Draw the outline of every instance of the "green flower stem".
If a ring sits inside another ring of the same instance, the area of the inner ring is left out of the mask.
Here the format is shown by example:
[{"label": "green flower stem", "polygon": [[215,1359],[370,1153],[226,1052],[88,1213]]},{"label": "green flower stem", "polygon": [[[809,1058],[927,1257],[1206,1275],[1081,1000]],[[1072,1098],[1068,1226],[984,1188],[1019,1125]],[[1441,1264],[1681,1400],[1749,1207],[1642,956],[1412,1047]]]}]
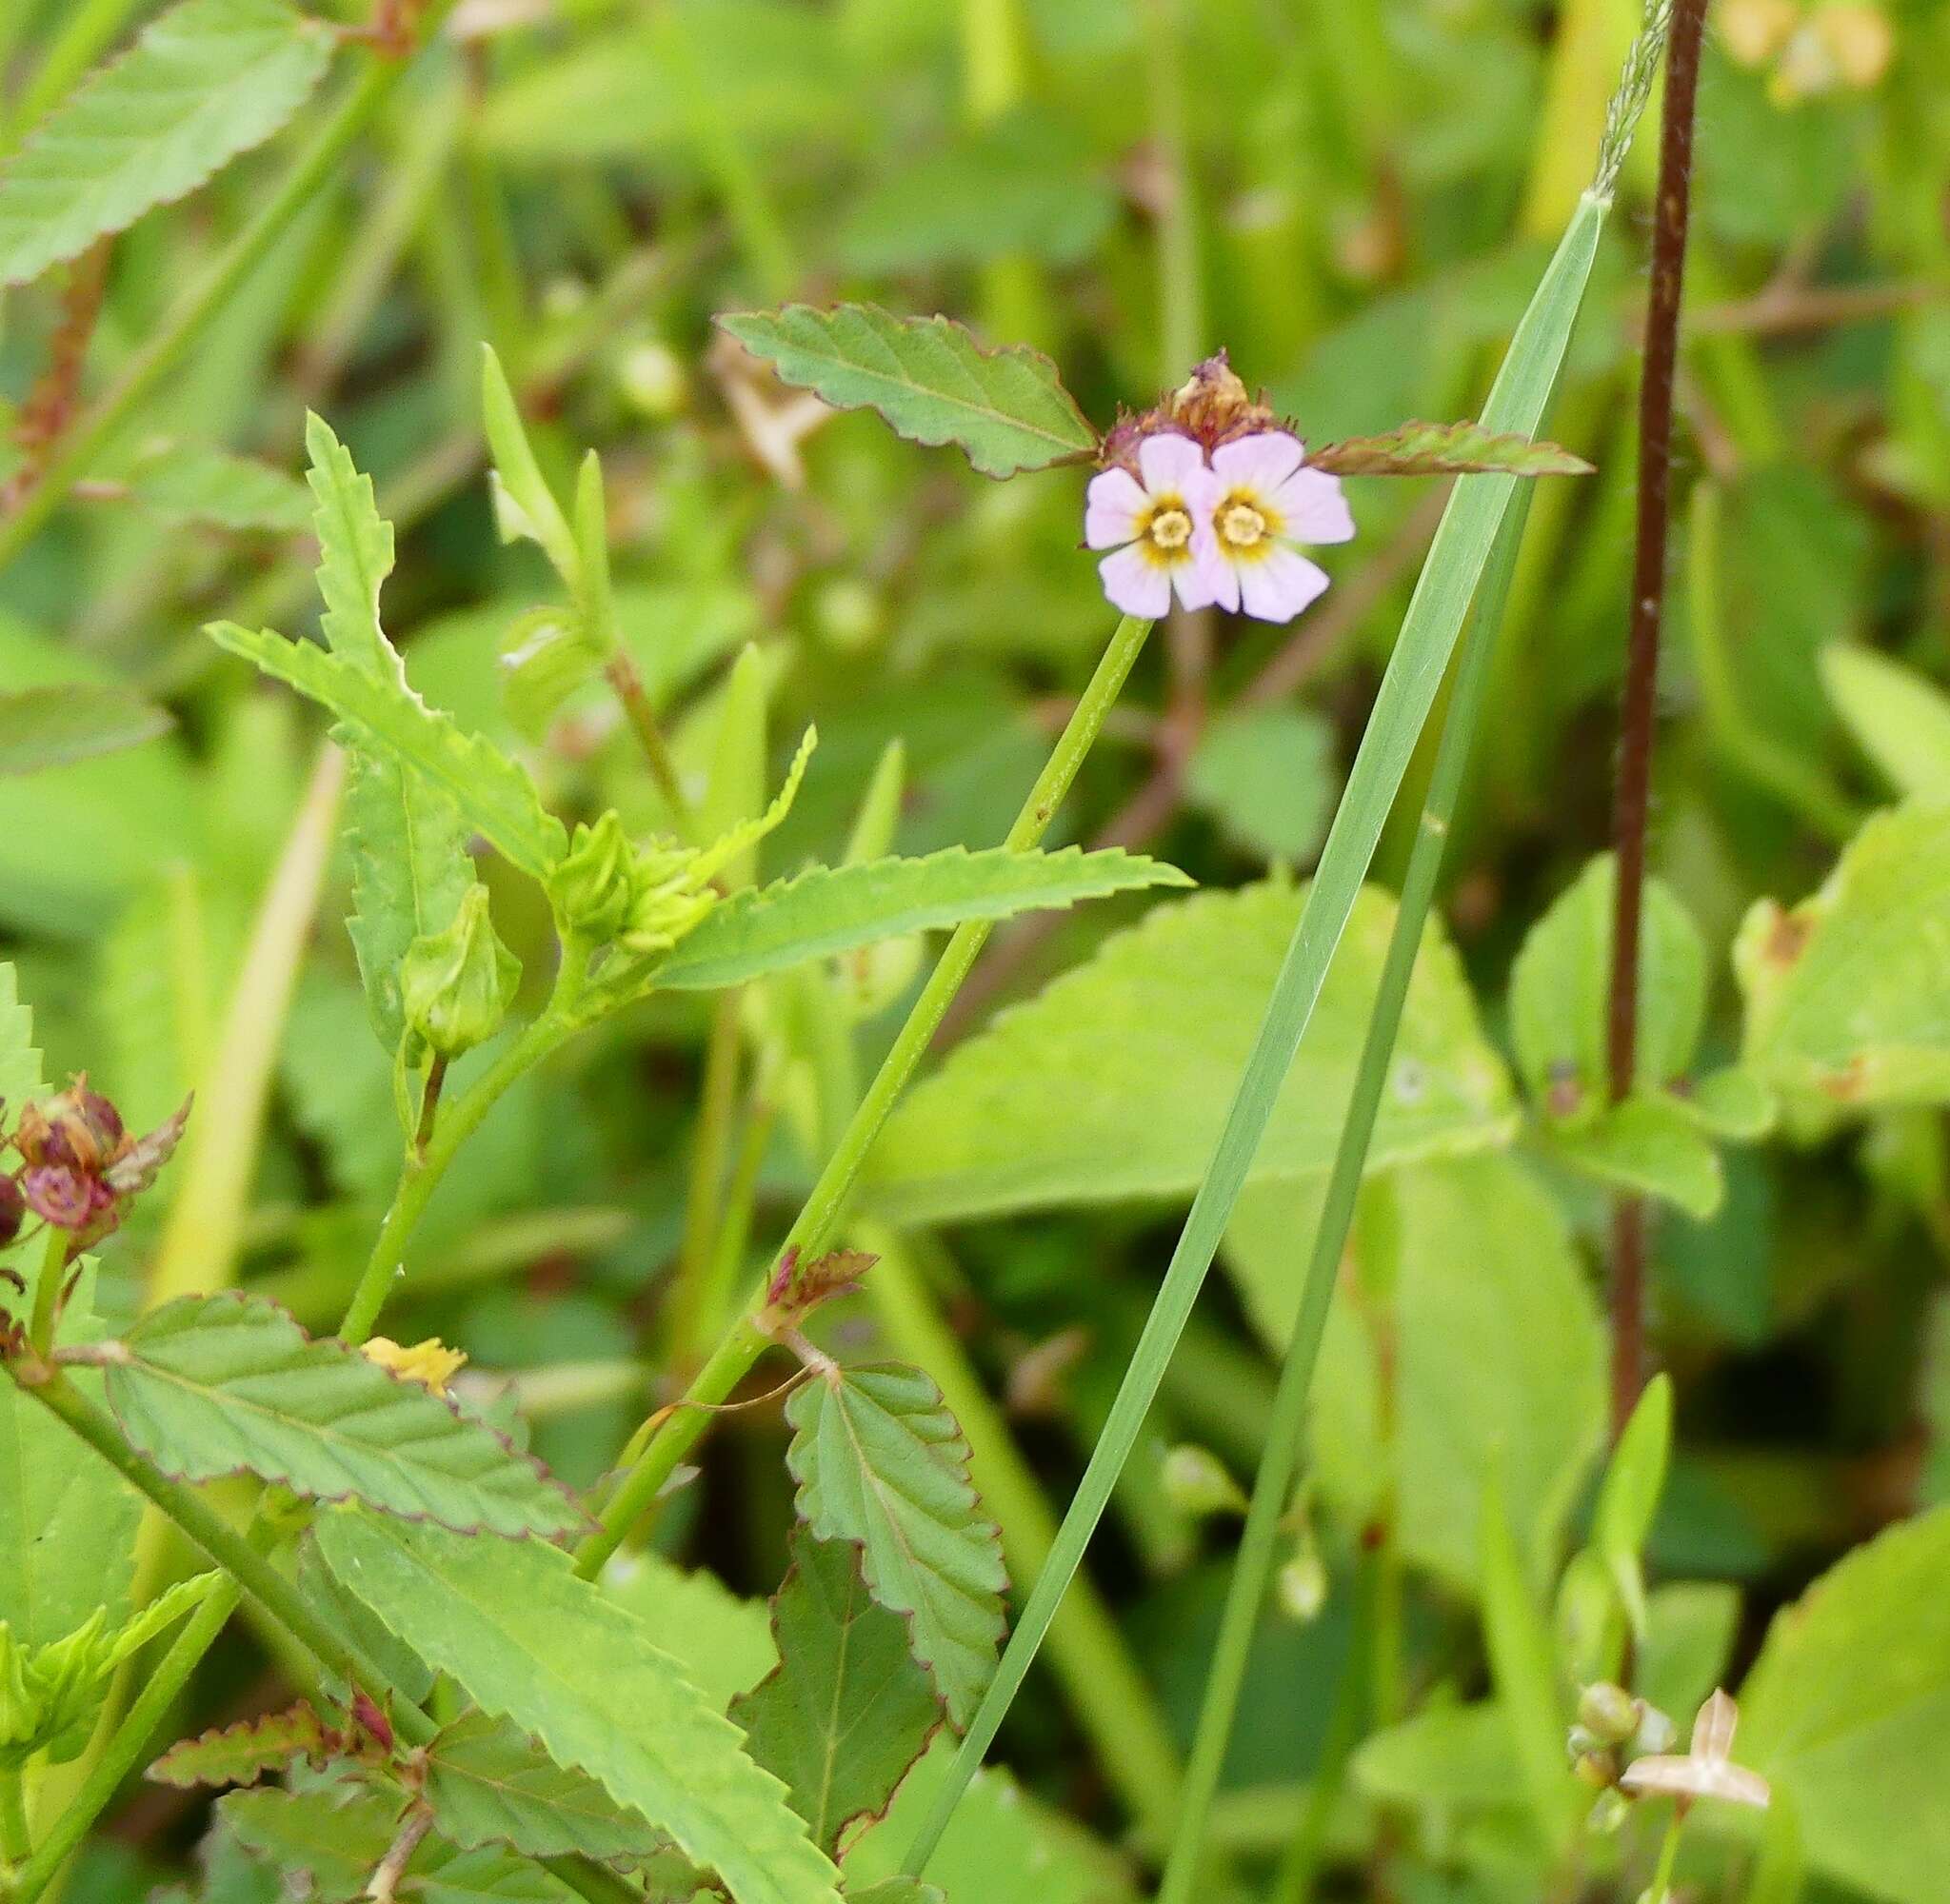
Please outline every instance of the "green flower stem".
[{"label": "green flower stem", "polygon": [[18,1876],[13,1904],[31,1904],[48,1888],[126,1778],[134,1770],[201,1659],[214,1642],[241,1600],[240,1589],[228,1577],[214,1586],[179,1632],[83,1781]]},{"label": "green flower stem", "polygon": [[[1021,1686],[1134,1447],[1246,1179],[1431,709],[1517,484],[1509,478],[1472,475],[1456,484],[1413,595],[1316,871],[1219,1138],[1101,1436],[1071,1501],[1047,1565],[1024,1604],[1015,1631],[905,1863],[909,1874],[921,1874]],[[1486,427],[1534,432],[1547,408],[1593,261],[1609,200],[1595,188],[1582,201],[1519,326],[1482,410]]]},{"label": "green flower stem", "polygon": [[45,1356],[52,1347],[62,1286],[68,1262],[70,1232],[50,1223],[46,1229],[29,1331],[30,1339],[36,1351]]},{"label": "green flower stem", "polygon": [[[886,1057],[853,1114],[784,1244],[782,1254],[809,1261],[825,1246],[873,1143],[989,935],[991,922],[967,922],[955,930]],[[684,1399],[653,1435],[602,1512],[599,1529],[577,1550],[578,1573],[591,1578],[658,1496],[681,1459],[705,1430],[707,1405],[722,1402],[768,1345],[770,1339],[756,1324],[754,1308],[739,1319],[693,1380]],[[1026,850],[1041,842],[1111,708],[1153,625],[1127,617],[1123,619],[1005,841],[1010,850]]]},{"label": "green flower stem", "polygon": [[1648,1904],[1667,1904],[1672,1894],[1672,1883],[1683,1828],[1683,1815],[1676,1808],[1663,1838],[1652,1881],[1643,1895]]},{"label": "green flower stem", "polygon": [[[0,568],[12,560],[91,468],[102,450],[176,366],[212,320],[229,306],[232,296],[329,181],[355,142],[365,133],[412,61],[375,54],[311,142],[293,161],[281,181],[205,279],[191,290],[94,408],[62,440],[42,475],[11,516],[0,525]],[[421,46],[432,40],[456,0],[430,0],[420,17]]]},{"label": "green flower stem", "polygon": [[[14,1767],[0,1775],[0,1853],[8,1869],[19,1866],[30,1856],[31,1849],[25,1797],[24,1768]],[[18,1877],[13,1880],[9,1894],[17,1894]]]},{"label": "green flower stem", "polygon": [[1470,631],[1465,639],[1347,1109],[1307,1263],[1298,1317],[1290,1340],[1220,1627],[1159,1904],[1187,1904],[1196,1890],[1212,1804],[1228,1749],[1254,1634],[1275,1567],[1282,1522],[1299,1468],[1314,1370],[1410,982],[1482,707],[1497,631],[1529,506],[1527,486],[1502,521],[1482,579]]},{"label": "green flower stem", "polygon": [[[1016,1578],[1033,1577],[1046,1559],[1056,1530],[1055,1518],[1033,1474],[952,1331],[946,1327],[896,1234],[882,1232],[863,1239],[881,1258],[864,1284],[895,1354],[928,1370],[971,1446],[971,1474],[985,1507],[1001,1527],[1005,1560]],[[1050,1663],[1104,1771],[1141,1827],[1161,1841],[1171,1827],[1182,1773],[1178,1754],[1150,1688],[1131,1659],[1109,1612],[1086,1580],[1080,1580],[1050,1630]]]},{"label": "green flower stem", "polygon": [[457,1154],[505,1091],[577,1029],[572,1015],[587,967],[587,948],[567,943],[549,1002],[461,1097],[444,1105],[426,1146],[408,1144],[394,1196],[337,1334],[348,1342],[363,1341],[369,1335],[401,1271],[404,1251],[429,1200]]}]

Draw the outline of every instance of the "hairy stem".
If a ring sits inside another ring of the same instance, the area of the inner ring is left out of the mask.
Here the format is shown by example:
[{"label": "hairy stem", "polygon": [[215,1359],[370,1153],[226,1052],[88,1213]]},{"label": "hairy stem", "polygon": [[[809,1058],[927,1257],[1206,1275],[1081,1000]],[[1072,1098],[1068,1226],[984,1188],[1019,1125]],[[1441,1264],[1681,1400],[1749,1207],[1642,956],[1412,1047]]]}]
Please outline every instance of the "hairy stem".
[{"label": "hairy stem", "polygon": [[[851,1117],[783,1246],[782,1256],[807,1262],[826,1245],[872,1144],[989,935],[990,922],[967,922],[955,930],[890,1050]],[[683,1400],[658,1428],[602,1512],[600,1527],[577,1551],[578,1572],[592,1577],[656,1497],[708,1420],[706,1406],[722,1402],[767,1346],[770,1339],[755,1324],[755,1309],[740,1317],[690,1385]],[[1090,682],[1003,843],[1024,851],[1040,843],[1097,736],[1150,631],[1151,623],[1125,618],[1120,623]]]},{"label": "hairy stem", "polygon": [[587,970],[587,950],[567,943],[551,1001],[460,1098],[448,1103],[436,1119],[430,1134],[408,1144],[394,1196],[337,1334],[349,1342],[358,1342],[370,1334],[401,1268],[405,1248],[433,1194],[458,1152],[501,1097],[515,1081],[571,1033],[570,1012]]},{"label": "hairy stem", "polygon": [[[1675,371],[1689,216],[1690,176],[1698,81],[1707,0],[1678,0],[1672,17],[1662,112],[1644,353],[1639,409],[1639,465],[1632,594],[1614,810],[1616,878],[1607,1030],[1608,1065],[1612,1101],[1623,1101],[1634,1090],[1639,1015],[1641,929],[1660,650],[1664,606],[1670,500]],[[1611,1252],[1612,1416],[1614,1435],[1623,1431],[1644,1379],[1644,1301],[1648,1213],[1644,1200],[1627,1195],[1614,1205]]]},{"label": "hairy stem", "polygon": [[[0,1854],[8,1867],[17,1867],[30,1857],[31,1848],[24,1788],[24,1768],[16,1767],[0,1774]],[[10,1891],[9,1895],[18,1894],[16,1889]]]},{"label": "hairy stem", "polygon": [[1281,1525],[1299,1468],[1312,1378],[1409,986],[1482,706],[1496,635],[1528,510],[1527,487],[1503,518],[1479,592],[1473,625],[1463,646],[1346,1113],[1306,1267],[1299,1314],[1286,1356],[1222,1619],[1159,1904],[1187,1904],[1196,1888],[1212,1803],[1229,1745],[1254,1633],[1275,1566]]}]

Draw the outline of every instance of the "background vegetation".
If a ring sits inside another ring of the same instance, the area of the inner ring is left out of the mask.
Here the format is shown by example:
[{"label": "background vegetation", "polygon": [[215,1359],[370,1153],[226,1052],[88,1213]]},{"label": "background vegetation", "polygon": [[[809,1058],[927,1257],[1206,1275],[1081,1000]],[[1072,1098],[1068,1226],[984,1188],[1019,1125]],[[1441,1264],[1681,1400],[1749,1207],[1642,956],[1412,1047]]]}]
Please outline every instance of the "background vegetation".
[{"label": "background vegetation", "polygon": [[[616,626],[688,795],[729,823],[778,787],[804,727],[821,740],[790,814],[742,869],[840,862],[879,767],[883,844],[916,855],[1003,839],[1115,620],[1079,549],[1082,481],[1074,469],[1000,483],[829,409],[746,357],[713,316],[790,300],[866,299],[1047,351],[1091,419],[1141,406],[1220,345],[1311,441],[1472,414],[1590,173],[1607,102],[1639,10],[1629,0],[466,0],[410,62],[322,35],[242,69],[210,114],[237,160],[207,142],[149,216],[77,244],[0,217],[0,687],[125,691],[83,705],[129,744],[105,758],[0,753],[0,949],[31,1010],[47,1078],[85,1071],[146,1131],[195,1091],[184,1150],[100,1256],[103,1312],[235,1284],[335,1325],[395,1187],[395,1100],[342,920],[352,908],[312,711],[209,642],[217,618],[301,634],[314,619],[307,408],[322,413],[399,529],[386,623],[414,686],[526,764],[555,811],[672,821],[629,710],[604,681],[558,671],[559,587],[533,544],[497,537],[481,425],[480,344],[492,345],[558,495],[602,452]],[[1631,1897],[1659,1835],[1634,1821],[1567,1876],[1547,1658],[1541,1729],[1496,1608],[1516,1600],[1578,1656],[1579,1555],[1616,1557],[1591,1501],[1607,1433],[1604,1262],[1608,1200],[1622,1183],[1655,1198],[1650,1337],[1676,1396],[1672,1461],[1642,1552],[1654,1586],[1637,1686],[1684,1723],[1715,1683],[1739,1684],[1754,1759],[1790,1795],[1795,1850],[1732,1826],[1688,1843],[1700,1896],[1935,1904],[1950,1863],[1950,8],[1723,0],[1708,29],[1679,406],[1673,599],[1661,687],[1643,1058],[1657,1086],[1636,1124],[1601,1117],[1609,834],[1652,140],[1642,137],[1603,239],[1546,433],[1597,466],[1538,485],[1315,1386],[1306,1480],[1283,1525],[1213,1829],[1216,1890],[1404,1900]],[[1324,555],[1331,590],[1291,627],[1181,616],[1159,632],[1057,822],[1053,840],[1142,849],[1197,878],[1001,929],[947,1019],[936,1062],[893,1120],[842,1240],[880,1254],[858,1292],[821,1314],[833,1351],[925,1367],[973,1451],[973,1478],[1020,1592],[1029,1585],[1100,1428],[1197,1188],[1442,506],[1439,484],[1348,480],[1358,540]],[[471,1358],[461,1388],[590,1487],[647,1411],[672,1399],[767,1266],[925,967],[918,938],[716,997],[672,992],[556,1052],[501,1101],[441,1184],[386,1328]],[[1399,805],[1209,1284],[1100,1537],[999,1745],[1027,1797],[992,1776],[933,1873],[954,1904],[1131,1895],[1163,1855],[1236,1541],[1234,1481],[1249,1486],[1420,805]],[[764,1609],[786,1567],[794,1483],[777,1405],[715,1421],[656,1527],[643,1606],[727,1698],[765,1669]],[[0,154],[158,10],[128,0],[16,0],[0,20]],[[202,1882],[213,1901],[265,1894],[241,1874],[188,1875],[208,1813],[197,1795],[131,1783],[70,1874],[76,1903]],[[169,1718],[169,1737],[287,1701],[305,1665],[273,1629],[238,1621]],[[502,863],[483,859],[497,926],[539,1007],[554,959],[546,904]],[[936,1755],[865,1837],[848,1874],[892,1872],[937,1774]],[[322,141],[292,216],[240,254],[301,153]]]}]

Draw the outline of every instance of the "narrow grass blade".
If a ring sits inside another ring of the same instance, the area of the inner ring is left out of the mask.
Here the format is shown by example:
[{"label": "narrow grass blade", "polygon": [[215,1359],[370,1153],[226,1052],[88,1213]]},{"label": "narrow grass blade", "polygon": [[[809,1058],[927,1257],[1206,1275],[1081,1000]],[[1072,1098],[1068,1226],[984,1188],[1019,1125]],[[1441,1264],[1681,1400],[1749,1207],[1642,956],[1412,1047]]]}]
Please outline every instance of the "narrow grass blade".
[{"label": "narrow grass blade", "polygon": [[[933,1812],[910,1850],[906,1868],[919,1875],[1020,1687],[1132,1448],[1233,1209],[1280,1087],[1300,1041],[1484,569],[1520,479],[1487,475],[1460,478],[1423,570],[1302,915],[1213,1158],[1090,1462],[983,1704],[976,1714]],[[1488,429],[1534,434],[1562,362],[1608,206],[1589,194],[1582,202],[1522,321],[1480,419]]]},{"label": "narrow grass blade", "polygon": [[1352,1094],[1305,1270],[1299,1316],[1289,1343],[1215,1647],[1159,1904],[1187,1904],[1197,1881],[1209,1814],[1229,1744],[1254,1632],[1273,1573],[1283,1518],[1299,1465],[1312,1378],[1413,971],[1483,699],[1491,657],[1529,506],[1527,488],[1509,510],[1498,534],[1458,666]]}]

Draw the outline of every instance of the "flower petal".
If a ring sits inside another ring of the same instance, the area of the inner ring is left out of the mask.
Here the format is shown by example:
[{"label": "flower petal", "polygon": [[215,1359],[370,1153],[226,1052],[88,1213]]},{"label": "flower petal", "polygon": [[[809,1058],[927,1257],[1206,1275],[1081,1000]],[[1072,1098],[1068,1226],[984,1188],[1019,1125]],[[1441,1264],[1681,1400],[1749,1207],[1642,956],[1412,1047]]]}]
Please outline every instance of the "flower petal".
[{"label": "flower petal", "polygon": [[1338,477],[1322,470],[1303,467],[1294,470],[1271,498],[1284,519],[1285,532],[1295,540],[1310,544],[1333,544],[1350,540],[1357,531]]},{"label": "flower petal", "polygon": [[1124,614],[1148,620],[1162,619],[1169,607],[1171,588],[1168,573],[1141,545],[1131,545],[1106,557],[1099,565],[1104,590],[1110,603]]},{"label": "flower petal", "polygon": [[1202,501],[1197,516],[1190,546],[1194,565],[1199,570],[1202,585],[1209,602],[1236,614],[1240,606],[1239,580],[1235,567],[1224,555],[1213,528],[1209,506]]},{"label": "flower petal", "polygon": [[1276,544],[1256,560],[1236,564],[1243,605],[1246,614],[1267,622],[1284,623],[1297,616],[1328,586],[1328,577],[1320,567],[1283,544]]},{"label": "flower petal", "polygon": [[1301,468],[1304,446],[1292,434],[1283,431],[1261,431],[1221,446],[1213,454],[1211,466],[1225,486],[1248,486],[1270,494]]},{"label": "flower petal", "polygon": [[1187,610],[1197,610],[1212,606],[1219,599],[1219,591],[1224,571],[1223,564],[1203,559],[1195,545],[1189,559],[1176,564],[1170,571],[1170,578],[1182,606]]},{"label": "flower petal", "polygon": [[1135,540],[1138,531],[1138,515],[1146,506],[1146,496],[1134,476],[1124,468],[1114,467],[1094,477],[1087,487],[1084,530],[1085,545],[1095,550],[1114,547]]},{"label": "flower petal", "polygon": [[1203,449],[1191,438],[1166,431],[1144,438],[1138,448],[1138,459],[1145,489],[1154,497],[1162,493],[1182,491],[1204,467]]}]

